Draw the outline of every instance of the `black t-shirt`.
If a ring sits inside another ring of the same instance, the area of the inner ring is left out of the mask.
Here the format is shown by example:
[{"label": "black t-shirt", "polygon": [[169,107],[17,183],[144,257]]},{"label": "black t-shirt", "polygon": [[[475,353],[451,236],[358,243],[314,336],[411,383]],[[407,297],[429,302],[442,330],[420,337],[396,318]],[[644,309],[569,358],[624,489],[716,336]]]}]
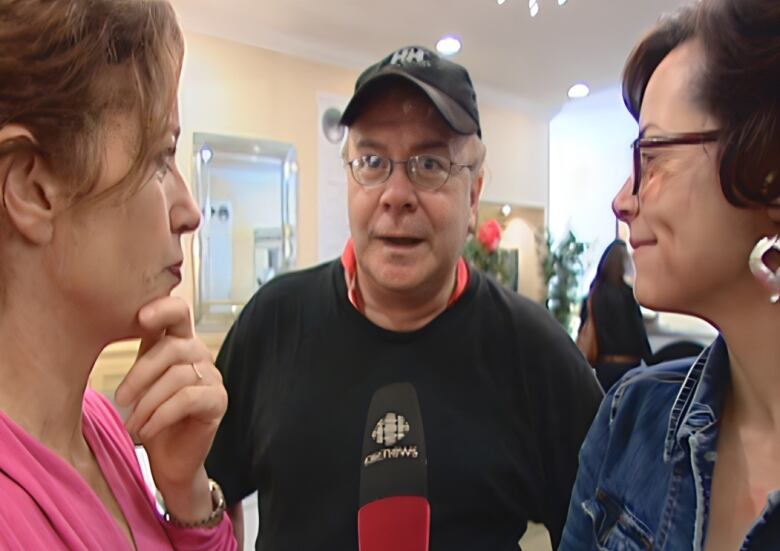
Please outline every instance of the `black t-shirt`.
[{"label": "black t-shirt", "polygon": [[348,300],[343,268],[338,261],[279,277],[266,284],[247,305],[227,337],[217,360],[230,396],[229,406],[207,462],[208,473],[220,483],[230,505],[258,489],[261,531],[256,548],[270,551],[356,550],[361,451],[369,401],[378,388],[394,382],[411,382],[418,393],[427,446],[432,551],[516,550],[528,520],[545,523],[556,546],[567,514],[570,493],[576,476],[578,451],[601,400],[601,390],[583,356],[555,320],[541,307],[471,270],[469,286],[459,300],[425,327],[405,334],[378,328],[354,308]]}]

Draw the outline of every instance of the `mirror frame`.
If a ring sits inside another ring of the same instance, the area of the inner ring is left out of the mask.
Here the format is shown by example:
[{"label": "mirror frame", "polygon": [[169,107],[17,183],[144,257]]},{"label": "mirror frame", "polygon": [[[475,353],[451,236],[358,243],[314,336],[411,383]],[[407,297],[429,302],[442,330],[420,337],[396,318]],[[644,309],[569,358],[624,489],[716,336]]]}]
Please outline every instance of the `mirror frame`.
[{"label": "mirror frame", "polygon": [[[282,168],[281,181],[281,222],[282,258],[279,274],[296,268],[298,245],[298,167],[296,147],[292,144],[270,140],[196,132],[193,134],[192,179],[193,193],[203,217],[210,204],[208,174],[204,167],[216,156],[225,159],[233,158],[242,162],[259,162],[261,157],[279,160]],[[201,330],[218,331],[229,329],[246,303],[240,302],[209,300],[204,289],[203,260],[207,257],[206,244],[198,231],[192,240],[194,324]],[[210,305],[222,304],[230,307],[232,318],[211,319],[208,315]]]}]

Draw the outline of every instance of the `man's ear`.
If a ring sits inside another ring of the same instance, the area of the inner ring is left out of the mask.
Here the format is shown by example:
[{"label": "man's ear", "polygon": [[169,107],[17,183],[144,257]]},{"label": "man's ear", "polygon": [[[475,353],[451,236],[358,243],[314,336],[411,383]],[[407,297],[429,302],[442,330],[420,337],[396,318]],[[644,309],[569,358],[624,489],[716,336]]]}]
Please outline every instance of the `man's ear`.
[{"label": "man's ear", "polygon": [[480,168],[479,172],[472,180],[469,193],[470,209],[470,213],[469,228],[473,231],[475,231],[478,218],[478,214],[479,202],[482,194],[484,183],[484,168]]},{"label": "man's ear", "polygon": [[0,189],[2,193],[2,206],[11,225],[31,243],[42,245],[52,240],[53,232],[54,206],[58,197],[59,186],[37,148],[37,142],[27,129],[19,125],[10,124],[0,128]]}]

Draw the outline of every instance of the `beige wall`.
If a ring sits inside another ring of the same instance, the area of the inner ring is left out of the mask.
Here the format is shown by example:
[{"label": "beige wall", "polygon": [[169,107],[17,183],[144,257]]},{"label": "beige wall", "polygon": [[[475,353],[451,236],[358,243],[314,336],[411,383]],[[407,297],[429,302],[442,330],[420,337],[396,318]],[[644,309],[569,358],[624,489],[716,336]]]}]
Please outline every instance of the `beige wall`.
[{"label": "beige wall", "polygon": [[[480,106],[481,123],[483,131],[483,140],[487,148],[486,164],[488,177],[483,194],[483,200],[493,202],[546,208],[548,201],[548,122],[545,116],[529,112],[524,112],[513,106],[482,102]],[[479,96],[479,88],[477,84],[477,92]]]},{"label": "beige wall", "polygon": [[[317,196],[318,153],[317,149],[318,119],[316,98],[318,91],[350,96],[357,72],[334,66],[308,61],[267,50],[195,33],[185,33],[187,49],[180,87],[180,103],[182,132],[177,160],[186,178],[190,176],[193,132],[204,132],[270,139],[294,144],[297,148],[299,168],[299,266],[309,266],[317,261],[317,235],[318,219]],[[180,289],[188,298],[193,296],[192,280],[188,277]]]},{"label": "beige wall", "polygon": [[[317,94],[321,92],[350,97],[358,71],[306,60],[275,52],[197,33],[185,32],[187,49],[180,87],[180,113],[182,132],[176,159],[186,179],[191,182],[191,164],[193,132],[203,132],[268,139],[291,143],[297,147],[299,167],[299,267],[316,264],[318,253],[318,131]],[[520,205],[547,206],[547,121],[540,117],[526,114],[511,106],[484,102],[480,105],[484,139],[488,147],[488,166],[490,174],[484,197],[491,201]],[[111,391],[133,359],[135,346],[131,344],[119,344],[107,351],[98,363],[93,383],[99,388]],[[194,297],[191,241],[188,237],[184,242],[186,260],[183,284],[173,292],[192,303]],[[205,339],[216,353],[224,335],[206,335]]]}]

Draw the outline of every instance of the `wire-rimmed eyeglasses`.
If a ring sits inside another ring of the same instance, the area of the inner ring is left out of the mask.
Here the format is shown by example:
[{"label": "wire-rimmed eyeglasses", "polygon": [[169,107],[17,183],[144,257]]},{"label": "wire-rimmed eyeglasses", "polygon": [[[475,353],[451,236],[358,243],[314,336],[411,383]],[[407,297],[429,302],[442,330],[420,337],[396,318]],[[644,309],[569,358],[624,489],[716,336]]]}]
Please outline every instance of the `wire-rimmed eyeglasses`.
[{"label": "wire-rimmed eyeglasses", "polygon": [[361,156],[346,162],[356,182],[364,187],[373,187],[378,186],[386,182],[392,174],[396,164],[405,164],[406,173],[411,182],[421,189],[428,191],[435,191],[444,185],[454,173],[464,168],[474,169],[474,165],[457,164],[445,157],[427,154],[412,156],[405,160],[395,160],[375,154]]}]

